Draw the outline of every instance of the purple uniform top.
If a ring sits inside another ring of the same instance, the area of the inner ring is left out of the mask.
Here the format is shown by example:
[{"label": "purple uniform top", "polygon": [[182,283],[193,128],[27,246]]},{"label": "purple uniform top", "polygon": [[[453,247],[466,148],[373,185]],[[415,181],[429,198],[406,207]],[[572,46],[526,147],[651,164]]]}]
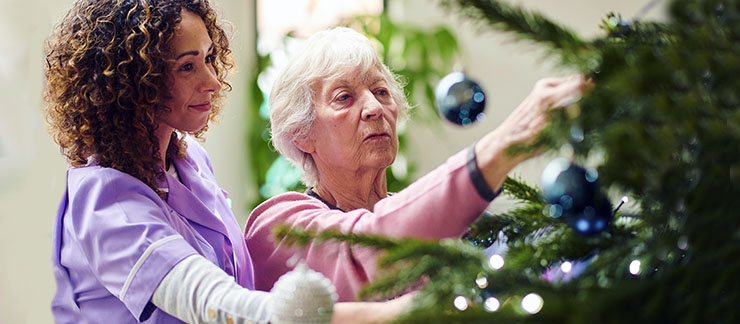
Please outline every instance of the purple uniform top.
[{"label": "purple uniform top", "polygon": [[114,169],[97,166],[93,157],[87,166],[69,169],[67,173],[67,189],[60,205],[53,235],[53,268],[58,290],[51,304],[56,323],[183,323],[153,305],[150,300],[159,283],[172,267],[187,256],[200,254],[234,277],[238,284],[249,289],[254,289],[252,264],[238,224],[227,203],[226,194],[217,184],[206,151],[196,142],[188,137],[187,157],[183,159],[173,158],[180,180],[166,173],[166,182],[159,185],[168,190],[167,200],[163,201],[154,191],[138,179]]}]

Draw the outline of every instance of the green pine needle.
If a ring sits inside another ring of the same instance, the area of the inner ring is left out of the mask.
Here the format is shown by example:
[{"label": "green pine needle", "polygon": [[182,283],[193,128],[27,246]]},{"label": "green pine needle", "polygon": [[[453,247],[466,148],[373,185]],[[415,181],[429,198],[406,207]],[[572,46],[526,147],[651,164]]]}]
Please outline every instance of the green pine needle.
[{"label": "green pine needle", "polygon": [[504,193],[523,202],[528,202],[535,203],[544,204],[544,200],[542,198],[540,190],[525,183],[519,178],[507,177],[503,184]]},{"label": "green pine needle", "polygon": [[574,67],[593,66],[595,62],[590,52],[589,44],[581,40],[576,33],[567,28],[553,22],[541,14],[525,10],[519,7],[507,4],[503,1],[489,0],[442,0],[443,5],[456,7],[469,18],[487,23],[494,30],[510,33],[521,39],[532,41],[546,46],[552,54],[558,55],[563,65]]}]

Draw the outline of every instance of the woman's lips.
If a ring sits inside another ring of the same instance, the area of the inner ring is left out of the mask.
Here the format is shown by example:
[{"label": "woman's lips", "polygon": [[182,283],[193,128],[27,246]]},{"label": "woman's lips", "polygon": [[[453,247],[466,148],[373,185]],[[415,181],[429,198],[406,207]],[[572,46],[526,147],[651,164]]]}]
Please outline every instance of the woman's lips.
[{"label": "woman's lips", "polygon": [[204,112],[210,111],[212,107],[211,106],[211,102],[205,102],[200,104],[194,105],[190,105],[189,107],[196,110]]},{"label": "woman's lips", "polygon": [[375,140],[389,138],[390,136],[389,134],[385,133],[373,133],[367,136],[366,136],[364,140]]}]

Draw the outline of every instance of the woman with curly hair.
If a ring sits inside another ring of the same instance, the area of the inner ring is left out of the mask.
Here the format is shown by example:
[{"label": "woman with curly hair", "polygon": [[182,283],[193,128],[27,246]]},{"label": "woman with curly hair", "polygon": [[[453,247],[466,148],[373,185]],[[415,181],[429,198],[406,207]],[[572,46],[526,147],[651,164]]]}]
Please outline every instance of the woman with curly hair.
[{"label": "woman with curly hair", "polygon": [[[57,323],[174,323],[187,322],[266,323],[271,317],[267,309],[271,294],[254,290],[253,265],[239,227],[228,205],[225,192],[217,185],[206,151],[191,137],[200,137],[220,113],[223,93],[231,89],[226,77],[233,64],[228,40],[207,0],[77,0],[47,43],[45,66],[47,113],[51,134],[72,166],[68,171],[66,192],[60,205],[53,236],[53,266],[58,288],[51,307]],[[407,302],[408,298],[384,303],[342,303],[335,305],[333,322],[361,322],[389,319]]]}]

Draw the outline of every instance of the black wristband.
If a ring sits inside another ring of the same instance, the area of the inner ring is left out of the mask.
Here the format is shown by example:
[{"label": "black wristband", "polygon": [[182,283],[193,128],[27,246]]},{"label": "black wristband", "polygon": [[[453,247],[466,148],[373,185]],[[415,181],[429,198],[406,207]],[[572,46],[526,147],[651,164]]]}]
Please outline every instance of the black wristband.
[{"label": "black wristband", "polygon": [[477,161],[474,146],[475,148],[475,142],[469,149],[467,162],[466,165],[469,175],[474,186],[479,195],[484,199],[488,201],[491,201],[499,195],[502,191],[503,187],[496,192],[494,192],[486,182],[481,172],[477,165]]}]

